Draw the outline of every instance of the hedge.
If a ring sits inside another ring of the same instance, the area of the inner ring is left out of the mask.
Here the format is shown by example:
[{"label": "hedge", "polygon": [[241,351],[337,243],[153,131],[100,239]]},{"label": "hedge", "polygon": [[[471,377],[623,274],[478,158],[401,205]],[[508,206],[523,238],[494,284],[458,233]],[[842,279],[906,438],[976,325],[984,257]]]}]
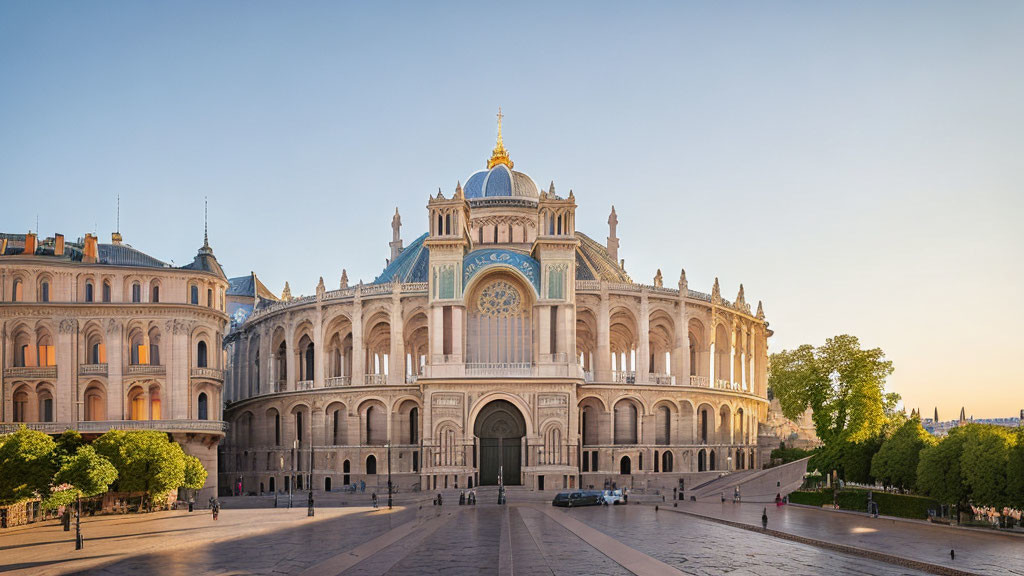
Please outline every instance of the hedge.
[{"label": "hedge", "polygon": [[[940,504],[935,500],[923,497],[874,491],[873,500],[879,504],[879,514],[898,517],[917,519],[927,519],[929,509],[936,510],[940,509]],[[832,488],[816,492],[801,491],[794,492],[789,495],[789,502],[814,506],[832,505],[833,500]],[[844,490],[839,493],[838,502],[840,509],[863,512],[867,512],[868,490]]]}]

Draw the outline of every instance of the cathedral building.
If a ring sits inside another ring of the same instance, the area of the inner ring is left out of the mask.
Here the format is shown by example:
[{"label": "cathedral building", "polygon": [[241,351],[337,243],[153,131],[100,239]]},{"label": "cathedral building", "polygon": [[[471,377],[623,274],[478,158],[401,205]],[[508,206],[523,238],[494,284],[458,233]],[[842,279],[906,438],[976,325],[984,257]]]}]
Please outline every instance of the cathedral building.
[{"label": "cathedral building", "polygon": [[217,494],[217,446],[227,431],[222,415],[224,370],[223,335],[227,329],[226,296],[228,282],[207,241],[189,265],[176,268],[129,246],[116,231],[108,245],[89,234],[77,242],[67,241],[61,233],[45,240],[33,234],[0,234],[0,364],[2,368],[2,402],[0,406],[0,433],[10,433],[22,425],[56,435],[70,428],[92,439],[111,429],[163,431],[202,461],[209,473],[201,498]]},{"label": "cathedral building", "polygon": [[485,166],[446,194],[441,191],[427,199],[424,233],[406,246],[396,210],[388,264],[374,282],[350,285],[345,274],[334,290],[321,280],[313,296],[258,299],[224,341],[230,365],[223,388],[230,431],[222,446],[221,483],[260,493],[298,489],[333,490],[364,482],[378,492],[385,490],[388,474],[401,491],[464,488],[501,483],[542,490],[611,485],[647,489],[690,488],[725,471],[758,467],[758,423],[767,417],[767,339],[771,334],[759,303],[753,311],[740,288],[733,302],[721,297],[717,278],[709,293],[691,290],[684,271],[675,286],[664,286],[660,270],[650,285],[636,282],[622,269],[614,208],[604,244],[576,230],[574,194],[539,188],[528,174],[517,171],[502,141],[499,115],[498,142]]}]

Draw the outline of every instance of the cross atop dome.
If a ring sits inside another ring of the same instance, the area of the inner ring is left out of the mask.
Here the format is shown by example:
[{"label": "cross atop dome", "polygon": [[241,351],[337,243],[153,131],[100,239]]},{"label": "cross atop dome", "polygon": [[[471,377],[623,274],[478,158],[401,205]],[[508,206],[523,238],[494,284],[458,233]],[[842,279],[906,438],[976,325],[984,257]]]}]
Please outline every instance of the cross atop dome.
[{"label": "cross atop dome", "polygon": [[499,111],[497,115],[498,123],[497,143],[487,164],[487,169],[490,169],[499,164],[504,164],[510,169],[514,167],[513,161],[511,160],[507,151],[503,146],[502,131],[502,123],[503,115],[499,106]]}]

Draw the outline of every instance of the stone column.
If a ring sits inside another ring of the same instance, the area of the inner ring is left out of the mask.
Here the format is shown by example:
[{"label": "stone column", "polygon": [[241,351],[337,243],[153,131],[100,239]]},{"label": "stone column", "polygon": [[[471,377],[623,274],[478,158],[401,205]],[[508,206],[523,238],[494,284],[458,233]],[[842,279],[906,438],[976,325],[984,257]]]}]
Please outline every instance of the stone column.
[{"label": "stone column", "polygon": [[[387,383],[391,385],[397,385],[404,384],[405,378],[405,361],[404,330],[401,297],[401,285],[393,282],[392,301],[390,315],[390,342],[389,365]],[[390,423],[389,425],[389,439],[390,437]]]},{"label": "stone column", "polygon": [[[161,419],[185,419],[192,418],[192,394],[190,368],[191,348],[191,325],[181,321],[172,321],[172,334],[167,335],[171,342],[169,359],[161,358],[165,365],[166,373],[161,399]],[[208,357],[212,351],[208,349]]]},{"label": "stone column", "polygon": [[641,293],[638,344],[637,350],[636,375],[636,382],[641,383],[646,383],[649,379],[649,375],[653,368],[650,364],[650,329],[649,306],[649,297],[647,289],[645,287]]},{"label": "stone column", "polygon": [[283,389],[291,390],[295,390],[297,386],[297,362],[294,337],[294,328],[293,324],[289,322],[285,330],[286,355],[286,382]]},{"label": "stone column", "polygon": [[597,340],[597,349],[594,378],[596,382],[611,382],[610,322],[610,305],[606,282],[602,281],[599,305],[597,316],[598,329]]},{"label": "stone column", "polygon": [[537,341],[539,353],[538,361],[551,361],[551,352],[553,352],[553,344],[550,340],[550,306],[544,305],[539,305],[535,307],[535,314],[538,320],[537,337]]},{"label": "stone column", "polygon": [[351,370],[351,384],[359,386],[363,385],[365,372],[364,365],[364,361],[366,353],[363,346],[363,327],[362,316],[361,287],[357,287],[352,308],[352,347]]},{"label": "stone column", "polygon": [[314,388],[323,388],[325,385],[325,359],[327,358],[324,341],[323,328],[323,311],[322,307],[318,302],[313,329],[314,359],[314,367],[313,384]]},{"label": "stone column", "polygon": [[105,344],[107,355],[108,371],[106,391],[106,420],[123,420],[128,418],[125,412],[126,393],[127,392],[123,378],[124,363],[123,354],[125,345],[123,341],[121,324],[112,318],[107,321],[106,327]]},{"label": "stone column", "polygon": [[65,318],[58,323],[58,334],[56,340],[57,380],[55,384],[53,415],[55,422],[64,422],[75,421],[79,420],[77,381],[77,352],[74,342],[78,329],[77,319]]}]

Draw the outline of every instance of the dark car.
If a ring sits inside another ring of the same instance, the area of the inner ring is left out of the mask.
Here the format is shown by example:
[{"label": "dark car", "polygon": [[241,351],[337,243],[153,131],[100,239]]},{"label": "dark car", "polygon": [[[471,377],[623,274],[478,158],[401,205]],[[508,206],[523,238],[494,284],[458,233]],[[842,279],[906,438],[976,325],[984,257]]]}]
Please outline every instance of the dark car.
[{"label": "dark car", "polygon": [[552,502],[552,506],[569,507],[600,505],[604,502],[601,491],[576,491],[574,492],[563,492],[556,495]]}]

